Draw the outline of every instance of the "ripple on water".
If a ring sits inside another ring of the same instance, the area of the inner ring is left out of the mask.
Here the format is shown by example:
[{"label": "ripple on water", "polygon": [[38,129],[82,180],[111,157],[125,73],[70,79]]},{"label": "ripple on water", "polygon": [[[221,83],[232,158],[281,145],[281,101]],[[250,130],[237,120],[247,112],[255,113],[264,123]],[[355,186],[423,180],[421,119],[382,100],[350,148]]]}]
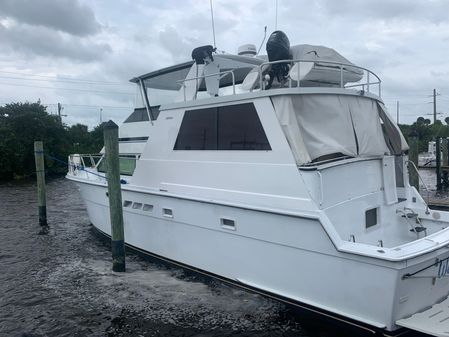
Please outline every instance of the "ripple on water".
[{"label": "ripple on water", "polygon": [[[0,205],[6,205],[0,209],[0,239],[4,244],[0,251],[0,263],[4,271],[0,276],[0,335],[12,336],[26,333],[38,336],[134,335],[152,336],[164,331],[169,335],[192,335],[213,336],[212,332],[220,330],[222,334],[249,331],[262,333],[266,331],[302,331],[297,322],[287,323],[279,319],[285,310],[279,303],[214,281],[205,282],[201,279],[185,275],[181,269],[171,269],[143,260],[135,255],[127,255],[127,273],[111,272],[110,251],[93,233],[84,207],[75,186],[62,178],[48,183],[48,215],[50,230],[47,236],[39,236],[35,198],[35,187],[32,183],[16,185],[0,186]],[[133,332],[128,331],[132,325]]]},{"label": "ripple on water", "polygon": [[204,282],[203,278],[187,275],[180,269],[171,269],[143,260],[135,255],[127,255],[127,273],[115,273],[111,272],[110,251],[93,233],[84,207],[74,184],[63,179],[57,179],[48,183],[48,215],[50,230],[48,235],[38,235],[37,215],[35,199],[35,188],[34,184],[6,185],[0,186],[0,239],[3,244],[0,249],[0,336],[96,336],[195,336],[199,337],[228,336],[342,336],[343,332],[332,327],[307,326],[317,320],[294,315],[281,304],[258,295],[234,288],[217,281]]}]

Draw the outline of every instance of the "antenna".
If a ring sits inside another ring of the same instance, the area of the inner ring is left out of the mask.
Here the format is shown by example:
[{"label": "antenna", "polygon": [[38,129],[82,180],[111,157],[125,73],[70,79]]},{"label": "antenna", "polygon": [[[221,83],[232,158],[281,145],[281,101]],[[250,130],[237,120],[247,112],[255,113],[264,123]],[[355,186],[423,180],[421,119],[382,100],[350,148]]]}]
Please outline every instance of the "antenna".
[{"label": "antenna", "polygon": [[210,0],[211,17],[212,21],[213,38],[214,44],[214,48],[216,48],[215,30],[214,23],[213,8],[212,4],[212,0]]},{"label": "antenna", "polygon": [[275,13],[275,30],[277,30],[277,26],[278,14],[278,0],[276,0],[275,5],[276,6]]},{"label": "antenna", "polygon": [[261,43],[256,55],[258,55],[261,49],[266,38],[267,28],[267,26],[265,26],[264,29],[264,37]]}]

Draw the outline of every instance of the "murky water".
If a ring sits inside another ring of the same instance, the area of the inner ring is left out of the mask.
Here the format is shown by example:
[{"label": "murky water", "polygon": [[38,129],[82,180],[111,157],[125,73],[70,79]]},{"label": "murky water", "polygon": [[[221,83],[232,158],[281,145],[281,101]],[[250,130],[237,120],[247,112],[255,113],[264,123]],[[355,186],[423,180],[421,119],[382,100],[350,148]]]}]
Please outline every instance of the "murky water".
[{"label": "murky water", "polygon": [[347,336],[349,332],[331,324],[292,312],[282,304],[251,293],[234,288],[217,281],[207,281],[184,273],[182,269],[170,268],[149,262],[135,255],[127,255],[127,272],[122,274],[111,272],[111,256],[109,247],[94,234],[76,187],[71,182],[59,178],[48,184],[48,216],[50,228],[49,235],[38,235],[37,212],[35,186],[30,183],[0,185],[0,336],[202,336]]}]

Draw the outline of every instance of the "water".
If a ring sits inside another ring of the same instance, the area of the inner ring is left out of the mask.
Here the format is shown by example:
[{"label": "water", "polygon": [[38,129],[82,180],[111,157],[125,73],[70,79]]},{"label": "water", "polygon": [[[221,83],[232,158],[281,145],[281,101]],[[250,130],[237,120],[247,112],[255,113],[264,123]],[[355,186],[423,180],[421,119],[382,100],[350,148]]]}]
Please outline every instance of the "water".
[{"label": "water", "polygon": [[278,302],[229,286],[217,281],[207,281],[184,273],[182,269],[170,268],[149,262],[135,255],[127,255],[127,273],[111,273],[111,256],[109,247],[95,236],[76,188],[70,181],[58,179],[48,183],[48,216],[50,228],[49,235],[39,235],[35,186],[30,183],[0,185],[0,336],[157,336],[194,336],[201,337],[224,336],[348,336],[349,332],[317,318],[294,313]]}]

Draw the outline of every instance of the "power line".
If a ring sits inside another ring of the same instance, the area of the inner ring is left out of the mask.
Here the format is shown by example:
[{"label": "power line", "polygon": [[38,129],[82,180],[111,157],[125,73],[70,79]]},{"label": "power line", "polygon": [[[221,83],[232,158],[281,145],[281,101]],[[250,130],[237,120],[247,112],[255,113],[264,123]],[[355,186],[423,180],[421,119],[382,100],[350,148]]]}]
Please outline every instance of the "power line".
[{"label": "power line", "polygon": [[44,75],[30,74],[26,74],[18,72],[4,71],[0,71],[0,73],[10,74],[24,76],[28,76],[45,78],[52,79],[58,81],[80,82],[85,83],[109,84],[120,85],[132,85],[134,84],[123,82],[101,81],[97,80],[83,79],[77,79],[66,77],[48,76]]},{"label": "power line", "polygon": [[80,81],[60,80],[53,79],[29,78],[12,77],[8,76],[0,76],[0,79],[9,79],[23,81],[36,81],[52,83],[53,82],[59,83],[80,84],[87,84],[101,86],[120,86],[127,87],[129,88],[131,84],[130,85],[126,84],[103,83],[88,82]]},{"label": "power line", "polygon": [[70,88],[50,87],[21,84],[17,84],[0,82],[1,85],[18,86],[23,87],[27,87],[43,89],[61,90],[74,91],[91,92],[108,94],[121,95],[130,95],[134,96],[136,94],[134,93],[130,93],[120,92],[110,91],[92,90],[88,89]]},{"label": "power line", "polygon": [[[78,107],[95,108],[99,108],[118,109],[133,109],[133,107],[131,106],[120,106],[100,105],[94,105],[80,104],[62,103],[62,106],[67,107]],[[42,102],[40,103],[44,106],[50,107],[51,106],[55,107],[59,104],[57,103],[48,103]],[[3,105],[9,104],[13,104],[17,102],[0,102],[0,104],[5,104]]]}]

